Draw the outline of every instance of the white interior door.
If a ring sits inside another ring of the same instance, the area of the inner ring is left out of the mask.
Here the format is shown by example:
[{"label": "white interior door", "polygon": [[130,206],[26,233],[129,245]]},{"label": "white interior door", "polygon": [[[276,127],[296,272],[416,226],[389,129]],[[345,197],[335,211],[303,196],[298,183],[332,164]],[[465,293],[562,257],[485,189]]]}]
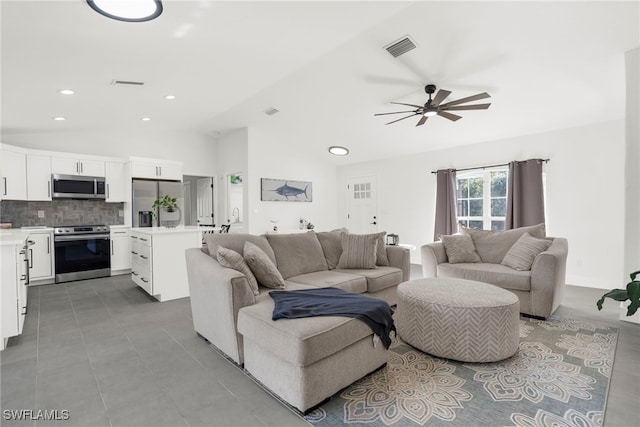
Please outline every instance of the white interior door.
[{"label": "white interior door", "polygon": [[205,178],[201,178],[197,180],[197,225],[214,225],[213,204],[213,197],[214,185],[212,176]]},{"label": "white interior door", "polygon": [[377,203],[376,176],[364,176],[362,177],[354,177],[348,178],[347,185],[347,227],[350,233],[359,234],[364,234],[373,233],[378,231]]}]

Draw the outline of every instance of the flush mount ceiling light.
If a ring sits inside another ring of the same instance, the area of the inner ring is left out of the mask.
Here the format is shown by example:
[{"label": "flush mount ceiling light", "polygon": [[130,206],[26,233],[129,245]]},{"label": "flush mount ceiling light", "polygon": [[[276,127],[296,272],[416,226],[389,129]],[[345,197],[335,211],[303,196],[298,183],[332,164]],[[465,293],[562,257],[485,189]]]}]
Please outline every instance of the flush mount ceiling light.
[{"label": "flush mount ceiling light", "polygon": [[64,121],[67,119],[64,117],[59,116],[57,117],[52,117],[52,120],[57,121]]},{"label": "flush mount ceiling light", "polygon": [[349,154],[349,150],[347,148],[340,146],[332,146],[328,148],[328,150],[331,154],[339,156],[345,156]]},{"label": "flush mount ceiling light", "polygon": [[172,100],[176,99],[176,96],[174,95],[166,95],[164,98],[167,100]]},{"label": "flush mount ceiling light", "polygon": [[127,22],[143,22],[152,20],[160,16],[163,10],[162,4],[160,0],[87,0],[88,5],[97,12],[109,18]]},{"label": "flush mount ceiling light", "polygon": [[144,121],[151,121],[151,118],[149,117],[143,117],[139,120]]},{"label": "flush mount ceiling light", "polygon": [[75,92],[73,90],[67,89],[61,89],[57,92],[63,95],[73,95]]}]

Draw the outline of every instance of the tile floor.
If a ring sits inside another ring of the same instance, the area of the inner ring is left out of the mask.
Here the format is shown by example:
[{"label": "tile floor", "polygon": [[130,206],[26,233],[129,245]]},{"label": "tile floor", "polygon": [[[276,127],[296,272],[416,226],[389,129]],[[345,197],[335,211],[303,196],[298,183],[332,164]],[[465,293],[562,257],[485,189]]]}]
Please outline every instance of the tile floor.
[{"label": "tile floor", "polygon": [[[8,348],[0,353],[1,409],[67,409],[70,415],[69,421],[0,421],[3,426],[17,425],[44,426],[295,426],[308,424],[256,385],[233,365],[214,351],[193,330],[188,299],[158,303],[133,284],[127,275],[29,288],[28,312],[23,335],[10,339]],[[596,310],[595,303],[602,291],[568,286],[564,304],[556,314],[612,325],[621,329],[605,422],[606,427],[635,425],[640,384],[640,325],[617,321],[616,305],[608,300],[602,313]],[[414,266],[413,277],[421,276],[419,266]]]}]

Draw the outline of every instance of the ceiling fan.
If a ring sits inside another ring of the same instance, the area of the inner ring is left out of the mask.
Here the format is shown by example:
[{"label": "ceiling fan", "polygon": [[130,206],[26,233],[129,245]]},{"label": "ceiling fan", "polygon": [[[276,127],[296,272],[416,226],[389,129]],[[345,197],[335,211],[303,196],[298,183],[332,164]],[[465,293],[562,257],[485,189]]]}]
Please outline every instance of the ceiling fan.
[{"label": "ceiling fan", "polygon": [[403,105],[416,108],[412,110],[373,114],[375,116],[408,113],[412,114],[387,123],[387,125],[418,115],[422,116],[415,126],[422,126],[430,116],[438,115],[453,121],[458,121],[461,117],[448,111],[463,110],[475,110],[488,109],[491,103],[468,105],[458,105],[468,102],[489,98],[489,94],[485,92],[471,96],[446,103],[440,104],[452,93],[448,90],[440,89],[433,99],[431,95],[435,92],[436,86],[432,84],[425,85],[425,92],[428,94],[429,98],[423,106],[412,104],[393,102],[391,104]]}]

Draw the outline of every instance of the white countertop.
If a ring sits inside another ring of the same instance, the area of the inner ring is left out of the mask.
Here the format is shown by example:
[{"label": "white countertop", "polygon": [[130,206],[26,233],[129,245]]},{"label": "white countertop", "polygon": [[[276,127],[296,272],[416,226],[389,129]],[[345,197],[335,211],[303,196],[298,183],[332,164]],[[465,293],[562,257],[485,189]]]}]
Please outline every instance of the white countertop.
[{"label": "white countertop", "polygon": [[30,230],[22,230],[17,228],[15,229],[4,229],[0,230],[0,245],[20,245],[24,243],[30,233]]},{"label": "white countertop", "polygon": [[153,235],[166,234],[178,233],[199,232],[203,232],[208,230],[204,227],[192,226],[179,226],[174,228],[158,227],[145,227],[131,228],[131,231],[140,233]]}]

